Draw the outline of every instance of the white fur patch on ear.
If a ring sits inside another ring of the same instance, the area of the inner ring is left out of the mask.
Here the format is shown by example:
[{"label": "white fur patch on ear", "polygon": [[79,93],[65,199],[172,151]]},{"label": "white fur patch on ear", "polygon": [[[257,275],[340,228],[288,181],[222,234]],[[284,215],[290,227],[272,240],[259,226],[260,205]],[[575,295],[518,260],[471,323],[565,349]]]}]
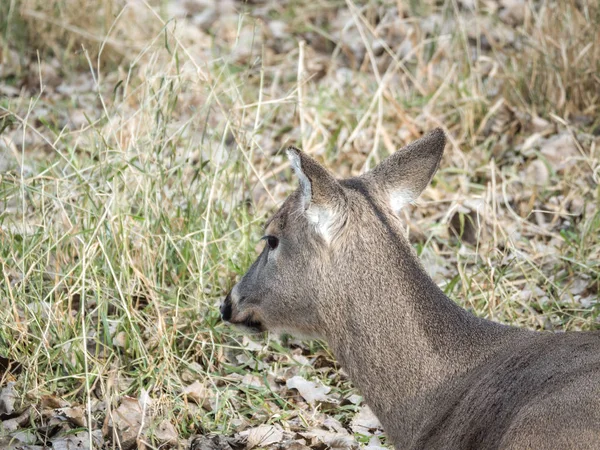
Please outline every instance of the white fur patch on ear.
[{"label": "white fur patch on ear", "polygon": [[288,157],[290,161],[291,166],[299,180],[300,188],[301,186],[303,207],[306,208],[310,202],[312,193],[310,180],[307,177],[302,170],[300,157],[297,152],[292,149],[288,149],[286,152]]},{"label": "white fur patch on ear", "polygon": [[316,232],[322,236],[325,241],[329,244],[336,232],[336,225],[338,222],[336,214],[332,209],[312,203],[312,190],[311,183],[309,179],[302,170],[300,157],[297,152],[290,148],[286,152],[290,161],[291,166],[299,180],[301,191],[302,209],[305,214],[308,221],[314,225]]},{"label": "white fur patch on ear", "polygon": [[415,195],[411,191],[407,190],[401,190],[397,191],[390,192],[390,204],[395,213],[399,213],[402,208],[413,201],[415,200]]},{"label": "white fur patch on ear", "polygon": [[316,232],[320,234],[327,243],[330,243],[335,231],[336,218],[334,213],[330,209],[314,205],[310,205],[306,212],[307,219],[315,226]]}]

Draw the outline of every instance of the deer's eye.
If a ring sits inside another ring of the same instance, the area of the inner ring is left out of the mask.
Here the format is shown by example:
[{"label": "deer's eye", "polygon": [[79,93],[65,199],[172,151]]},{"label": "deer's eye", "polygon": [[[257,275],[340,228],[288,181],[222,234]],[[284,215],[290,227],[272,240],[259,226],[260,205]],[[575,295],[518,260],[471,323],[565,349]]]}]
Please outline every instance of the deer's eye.
[{"label": "deer's eye", "polygon": [[279,244],[279,240],[277,237],[273,236],[266,236],[265,238],[268,246],[270,250],[273,250],[277,248]]}]

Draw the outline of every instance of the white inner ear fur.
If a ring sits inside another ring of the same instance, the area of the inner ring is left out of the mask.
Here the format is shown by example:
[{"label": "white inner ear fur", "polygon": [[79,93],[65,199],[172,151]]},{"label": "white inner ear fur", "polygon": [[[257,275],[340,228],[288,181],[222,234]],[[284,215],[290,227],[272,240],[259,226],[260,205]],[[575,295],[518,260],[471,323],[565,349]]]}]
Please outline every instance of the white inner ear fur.
[{"label": "white inner ear fur", "polygon": [[301,163],[300,156],[295,152],[291,150],[287,150],[286,152],[290,161],[291,166],[299,180],[300,188],[301,186],[303,208],[306,209],[310,202],[312,196],[312,192],[310,180],[308,178],[304,173],[301,168]]},{"label": "white inner ear fur", "polygon": [[415,197],[411,191],[407,190],[399,190],[395,191],[392,191],[389,198],[390,204],[394,212],[398,214],[403,207],[410,203],[414,201]]},{"label": "white inner ear fur", "polygon": [[306,211],[305,209],[307,218],[315,227],[315,229],[323,238],[327,243],[330,243],[332,239],[336,218],[334,212],[327,208],[317,206],[312,203]]},{"label": "white inner ear fur", "polygon": [[301,168],[301,163],[299,155],[293,151],[288,150],[287,154],[290,160],[291,166],[299,180],[302,194],[302,208],[305,213],[308,220],[315,226],[316,232],[320,234],[328,244],[331,242],[335,220],[335,214],[330,209],[312,204],[311,205],[312,192],[310,180],[303,172]]}]

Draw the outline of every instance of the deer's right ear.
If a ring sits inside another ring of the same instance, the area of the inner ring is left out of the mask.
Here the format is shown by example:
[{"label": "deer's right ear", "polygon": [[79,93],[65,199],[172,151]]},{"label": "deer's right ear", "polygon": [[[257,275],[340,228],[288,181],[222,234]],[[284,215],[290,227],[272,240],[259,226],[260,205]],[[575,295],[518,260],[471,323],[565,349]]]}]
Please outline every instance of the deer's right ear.
[{"label": "deer's right ear", "polygon": [[369,172],[362,176],[373,182],[386,195],[386,199],[395,212],[399,212],[402,207],[415,200],[427,186],[437,170],[445,147],[446,137],[442,129],[437,128],[416,141],[397,151]]},{"label": "deer's right ear", "polygon": [[316,161],[305,153],[294,147],[289,147],[286,152],[292,167],[299,180],[302,208],[308,220],[314,225],[317,232],[329,243],[341,229],[345,222],[347,199],[342,187],[336,179],[322,166]]}]

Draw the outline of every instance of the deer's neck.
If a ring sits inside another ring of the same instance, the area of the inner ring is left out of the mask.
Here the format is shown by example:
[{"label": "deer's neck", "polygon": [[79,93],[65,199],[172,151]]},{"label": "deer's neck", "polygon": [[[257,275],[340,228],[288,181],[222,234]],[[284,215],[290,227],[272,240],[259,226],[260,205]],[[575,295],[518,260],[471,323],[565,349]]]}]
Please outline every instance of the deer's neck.
[{"label": "deer's neck", "polygon": [[332,322],[327,329],[336,331],[325,336],[342,365],[390,434],[409,436],[419,424],[419,419],[428,415],[427,409],[434,407],[435,398],[431,395],[453,379],[481,362],[505,341],[505,336],[511,335],[515,329],[477,318],[457,305],[446,296],[425,272],[408,249],[409,255],[404,255],[402,270],[388,266],[367,271],[357,268],[343,292],[344,298],[331,303],[340,307],[330,315]]}]

